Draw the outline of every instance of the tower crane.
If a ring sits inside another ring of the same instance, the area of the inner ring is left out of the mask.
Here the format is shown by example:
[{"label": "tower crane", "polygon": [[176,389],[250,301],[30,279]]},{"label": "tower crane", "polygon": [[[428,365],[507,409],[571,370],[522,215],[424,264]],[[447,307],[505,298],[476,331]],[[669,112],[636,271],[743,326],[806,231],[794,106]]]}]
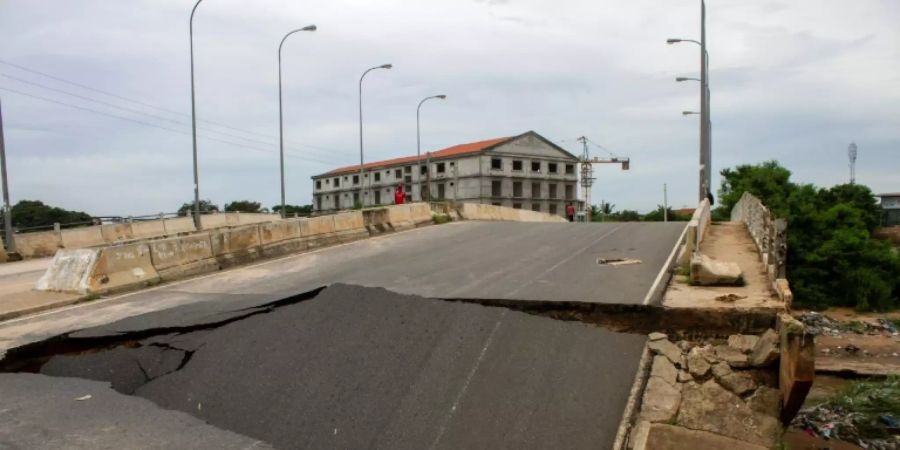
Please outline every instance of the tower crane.
[{"label": "tower crane", "polygon": [[591,203],[591,191],[593,183],[595,179],[593,175],[593,164],[621,164],[622,170],[630,170],[630,157],[620,157],[610,154],[611,158],[605,158],[591,157],[589,153],[588,142],[602,149],[600,145],[594,143],[584,136],[575,139],[583,144],[583,152],[580,159],[581,167],[581,177],[582,197],[584,201],[582,209],[586,221],[590,221],[591,217],[590,211]]}]

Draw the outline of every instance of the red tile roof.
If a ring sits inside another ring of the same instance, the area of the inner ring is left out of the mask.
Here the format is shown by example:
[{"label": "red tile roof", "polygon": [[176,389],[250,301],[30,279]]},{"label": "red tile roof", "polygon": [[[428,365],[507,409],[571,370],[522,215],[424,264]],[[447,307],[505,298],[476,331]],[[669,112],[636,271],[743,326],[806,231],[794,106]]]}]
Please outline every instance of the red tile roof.
[{"label": "red tile roof", "polygon": [[[512,138],[510,137],[503,137],[458,145],[431,152],[431,158],[441,158],[479,152],[488,148],[494,146]],[[417,156],[404,157],[372,162],[364,164],[364,169],[367,170],[417,162]],[[360,169],[360,165],[352,165],[333,170],[324,174],[327,176],[358,172]],[[426,153],[421,156],[423,161],[426,159]]]}]

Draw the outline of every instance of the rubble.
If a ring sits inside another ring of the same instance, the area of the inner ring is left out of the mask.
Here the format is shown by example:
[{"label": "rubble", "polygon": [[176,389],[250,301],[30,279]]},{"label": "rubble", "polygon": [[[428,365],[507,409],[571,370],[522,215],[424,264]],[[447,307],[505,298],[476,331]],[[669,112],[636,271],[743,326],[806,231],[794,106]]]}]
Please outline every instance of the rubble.
[{"label": "rubble", "polygon": [[779,422],[776,418],[753,410],[738,396],[722,387],[712,379],[702,384],[688,382],[684,388],[681,406],[676,423],[687,428],[711,432],[748,442],[769,447],[774,444],[781,431]]},{"label": "rubble", "polygon": [[698,253],[692,257],[690,264],[690,279],[692,284],[708,286],[740,286],[744,284],[742,269],[735,263],[715,260],[703,254]]},{"label": "rubble", "polygon": [[780,352],[780,342],[779,335],[774,330],[769,329],[761,336],[751,353],[749,359],[749,364],[754,367],[764,367],[770,365],[778,359]]},{"label": "rubble", "polygon": [[721,377],[717,378],[718,383],[733,393],[740,396],[752,392],[757,388],[757,384],[749,374],[742,372],[733,372]]},{"label": "rubble", "polygon": [[658,377],[662,379],[672,386],[677,386],[678,371],[675,367],[665,356],[658,355],[653,358],[653,361],[651,371],[651,376]]},{"label": "rubble", "polygon": [[690,374],[698,378],[704,377],[710,370],[711,366],[699,349],[699,347],[696,347],[690,351],[687,357],[687,363]]},{"label": "rubble", "polygon": [[748,367],[748,356],[739,350],[729,345],[718,345],[714,347],[716,357],[720,360],[726,362],[731,366],[737,368]]},{"label": "rubble", "polygon": [[681,350],[677,346],[667,339],[662,339],[649,342],[647,347],[653,352],[659,355],[663,355],[679,368],[684,366],[682,354]]},{"label": "rubble", "polygon": [[648,335],[648,339],[651,341],[657,341],[665,339],[667,339],[667,335],[663,333],[659,332],[653,332]]},{"label": "rubble", "polygon": [[736,334],[728,337],[728,345],[743,353],[748,354],[752,351],[759,340],[759,336]]}]

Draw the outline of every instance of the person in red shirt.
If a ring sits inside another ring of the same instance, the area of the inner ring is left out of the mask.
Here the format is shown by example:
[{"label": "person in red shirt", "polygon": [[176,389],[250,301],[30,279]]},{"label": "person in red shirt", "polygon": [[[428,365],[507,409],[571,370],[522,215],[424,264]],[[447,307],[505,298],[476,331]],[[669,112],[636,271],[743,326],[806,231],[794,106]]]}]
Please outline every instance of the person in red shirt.
[{"label": "person in red shirt", "polygon": [[566,214],[569,222],[573,222],[574,220],[575,212],[575,208],[573,204],[572,203],[568,203],[566,209]]},{"label": "person in red shirt", "polygon": [[394,197],[395,204],[404,204],[405,200],[405,193],[402,184],[398,184],[395,190]]}]

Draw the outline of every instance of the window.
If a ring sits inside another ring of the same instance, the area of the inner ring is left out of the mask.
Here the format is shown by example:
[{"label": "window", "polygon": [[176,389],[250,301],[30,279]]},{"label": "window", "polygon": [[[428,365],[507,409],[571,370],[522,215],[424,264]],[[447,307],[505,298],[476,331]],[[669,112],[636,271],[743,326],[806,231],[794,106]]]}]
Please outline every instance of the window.
[{"label": "window", "polygon": [[316,209],[318,210],[322,210],[322,196],[320,195],[321,196],[316,196]]},{"label": "window", "polygon": [[531,186],[531,197],[534,198],[540,198],[541,196],[541,184],[539,183],[532,183]]},{"label": "window", "polygon": [[420,175],[426,175],[427,173],[427,165],[421,165],[420,168]]},{"label": "window", "polygon": [[375,172],[374,175],[374,181],[377,182],[381,181],[381,173],[379,172]]},{"label": "window", "polygon": [[410,184],[406,184],[405,186],[404,184],[404,190],[407,195],[407,196],[411,196],[412,192],[412,187]]},{"label": "window", "polygon": [[412,177],[408,175],[404,177],[404,183],[408,183],[407,184],[412,182]]},{"label": "window", "polygon": [[499,158],[492,158],[491,161],[491,170],[502,170],[502,160]]},{"label": "window", "polygon": [[344,176],[343,179],[344,182],[347,182],[348,181],[348,177],[346,176]]},{"label": "window", "polygon": [[441,162],[436,164],[436,172],[439,173],[445,173],[445,163]]},{"label": "window", "polygon": [[570,175],[575,173],[575,168],[574,164],[566,164],[565,167],[565,173]]},{"label": "window", "polygon": [[358,185],[359,183],[359,175],[354,175],[353,178],[353,185]]},{"label": "window", "polygon": [[326,181],[325,179],[326,185],[330,184],[330,179],[326,179]]},{"label": "window", "polygon": [[317,190],[320,189],[321,189],[321,180],[316,180],[316,184],[315,185]]},{"label": "window", "polygon": [[400,169],[396,169],[395,172],[395,178],[399,179],[402,178],[402,170]]},{"label": "window", "polygon": [[513,182],[513,197],[515,197],[519,198],[523,196],[522,193],[522,182]]},{"label": "window", "polygon": [[515,171],[522,171],[523,169],[523,161],[519,160],[513,160],[512,165],[512,170]]},{"label": "window", "polygon": [[336,187],[336,188],[340,186],[340,179],[336,177],[333,181],[334,181],[334,187]]},{"label": "window", "polygon": [[412,166],[405,166],[403,170],[404,170],[404,173],[408,174],[412,173]]},{"label": "window", "polygon": [[520,203],[513,203],[513,209],[520,209],[522,208],[522,204]]},{"label": "window", "polygon": [[455,162],[450,162],[449,164],[451,168],[455,167]]},{"label": "window", "polygon": [[558,173],[558,168],[557,163],[548,163],[548,172],[551,173]]},{"label": "window", "polygon": [[334,209],[339,209],[341,208],[340,201],[340,196],[338,195],[336,195],[334,201]]},{"label": "window", "polygon": [[555,204],[550,204],[549,207],[549,214],[555,215],[556,213],[557,215],[557,205]]},{"label": "window", "polygon": [[541,211],[541,207],[540,203],[532,203],[531,208],[532,211],[539,212]]},{"label": "window", "polygon": [[548,185],[549,189],[549,198],[554,199],[558,198],[557,197],[557,184],[553,183],[552,183]]},{"label": "window", "polygon": [[354,206],[358,205],[360,203],[360,199],[359,192],[354,192],[353,195],[353,202]]},{"label": "window", "polygon": [[374,204],[378,205],[381,204],[381,194],[380,190],[375,190],[374,193]]},{"label": "window", "polygon": [[540,173],[541,171],[541,162],[539,161],[532,161],[531,164],[531,171],[533,172]]},{"label": "window", "polygon": [[445,197],[445,184],[443,183],[438,183],[437,186],[437,198],[442,201]]},{"label": "window", "polygon": [[497,197],[503,196],[502,195],[502,181],[500,180],[492,180],[492,187],[491,185],[492,191],[492,196]]},{"label": "window", "polygon": [[574,185],[565,185],[565,199],[570,200],[574,199]]}]

